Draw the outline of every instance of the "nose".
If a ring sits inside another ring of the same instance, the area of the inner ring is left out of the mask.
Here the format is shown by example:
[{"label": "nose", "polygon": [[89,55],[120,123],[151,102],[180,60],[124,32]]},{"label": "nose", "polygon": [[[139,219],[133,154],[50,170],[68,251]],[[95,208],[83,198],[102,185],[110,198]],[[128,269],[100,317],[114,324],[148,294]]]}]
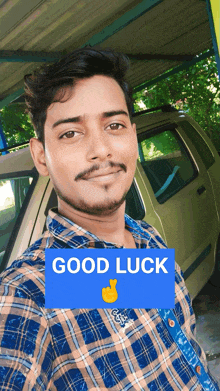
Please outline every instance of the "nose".
[{"label": "nose", "polygon": [[104,161],[106,158],[110,158],[112,155],[111,148],[108,136],[106,133],[101,130],[97,130],[93,132],[92,131],[88,141],[88,146],[87,159],[91,161],[92,160],[97,160]]}]

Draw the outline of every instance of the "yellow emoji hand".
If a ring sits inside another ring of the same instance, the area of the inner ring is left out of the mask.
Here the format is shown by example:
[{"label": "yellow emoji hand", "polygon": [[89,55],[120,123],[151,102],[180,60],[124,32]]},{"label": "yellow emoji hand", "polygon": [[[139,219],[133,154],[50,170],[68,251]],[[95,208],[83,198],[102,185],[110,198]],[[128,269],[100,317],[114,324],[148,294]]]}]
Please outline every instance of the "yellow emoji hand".
[{"label": "yellow emoji hand", "polygon": [[117,291],[115,287],[117,282],[117,279],[112,280],[112,279],[109,280],[111,288],[110,287],[104,288],[102,290],[102,297],[104,301],[108,303],[112,303],[116,301],[118,297],[118,295]]}]

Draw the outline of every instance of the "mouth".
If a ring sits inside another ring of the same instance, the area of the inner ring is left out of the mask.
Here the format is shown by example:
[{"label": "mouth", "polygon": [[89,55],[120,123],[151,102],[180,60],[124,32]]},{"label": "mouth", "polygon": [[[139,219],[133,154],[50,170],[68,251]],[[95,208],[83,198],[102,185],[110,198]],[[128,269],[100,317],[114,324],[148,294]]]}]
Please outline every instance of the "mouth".
[{"label": "mouth", "polygon": [[86,175],[81,179],[89,181],[102,182],[111,181],[117,179],[117,178],[122,170],[121,167],[120,169],[108,171],[100,171],[94,172],[89,175]]}]

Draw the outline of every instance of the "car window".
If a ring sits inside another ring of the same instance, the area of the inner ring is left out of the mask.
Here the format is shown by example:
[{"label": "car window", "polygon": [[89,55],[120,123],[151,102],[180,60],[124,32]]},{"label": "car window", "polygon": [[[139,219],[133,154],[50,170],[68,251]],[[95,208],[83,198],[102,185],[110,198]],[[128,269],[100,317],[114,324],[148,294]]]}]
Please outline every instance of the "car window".
[{"label": "car window", "polygon": [[0,263],[1,263],[13,229],[17,218],[20,212],[22,206],[26,197],[29,188],[34,178],[30,176],[25,176],[23,177],[12,178],[0,180]]},{"label": "car window", "polygon": [[154,194],[158,202],[162,204],[179,191],[196,177],[198,174],[195,164],[191,158],[181,138],[177,134],[172,125],[169,130],[166,126],[163,130],[146,132],[143,134],[139,135],[139,160],[145,172],[154,192]]}]

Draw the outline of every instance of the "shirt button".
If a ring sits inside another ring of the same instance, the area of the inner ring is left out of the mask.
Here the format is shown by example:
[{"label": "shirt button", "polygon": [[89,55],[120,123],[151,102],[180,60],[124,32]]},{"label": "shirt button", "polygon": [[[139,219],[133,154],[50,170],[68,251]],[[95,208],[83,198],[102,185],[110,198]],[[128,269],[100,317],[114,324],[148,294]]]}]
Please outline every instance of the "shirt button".
[{"label": "shirt button", "polygon": [[168,322],[168,323],[170,327],[174,327],[175,326],[175,322],[171,319],[169,317]]},{"label": "shirt button", "polygon": [[201,365],[200,367],[199,365],[195,367],[195,370],[197,374],[201,375]]}]

